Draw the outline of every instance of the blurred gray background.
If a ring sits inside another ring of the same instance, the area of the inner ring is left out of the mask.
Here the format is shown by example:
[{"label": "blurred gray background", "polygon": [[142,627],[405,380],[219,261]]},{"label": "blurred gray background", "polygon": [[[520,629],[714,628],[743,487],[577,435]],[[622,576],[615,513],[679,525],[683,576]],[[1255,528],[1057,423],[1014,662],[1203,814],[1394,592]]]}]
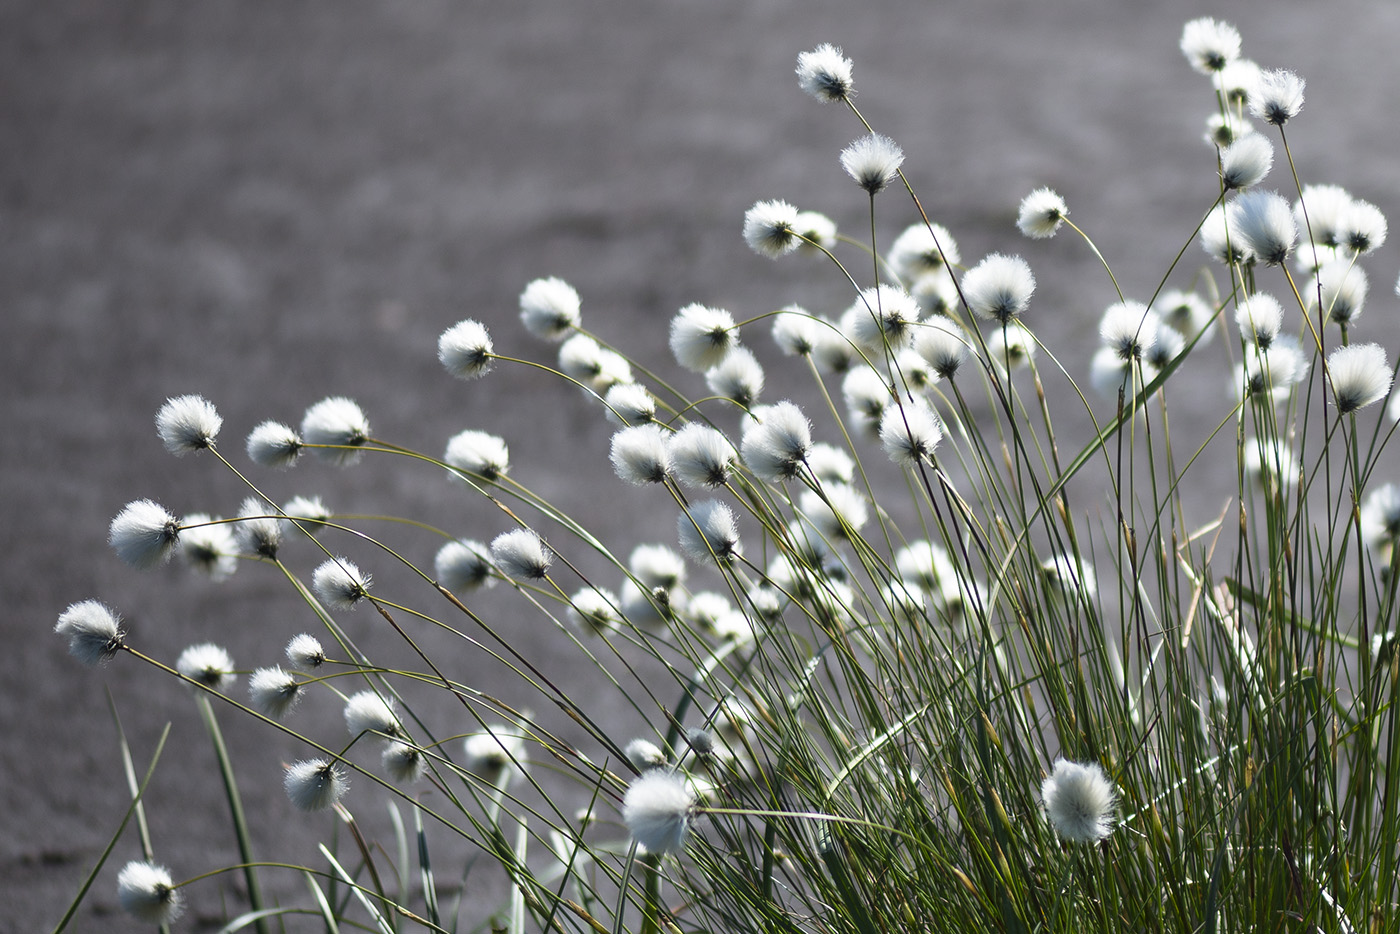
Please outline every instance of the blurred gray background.
[{"label": "blurred gray background", "polygon": [[[470,385],[448,379],[434,359],[436,335],[464,316],[491,326],[498,351],[549,360],[552,353],[516,325],[516,295],[532,277],[558,274],[582,292],[586,323],[644,360],[662,360],[669,316],[692,300],[730,308],[739,319],[796,301],[832,314],[851,300],[827,266],[795,257],[775,263],[751,254],[738,234],[746,207],[773,196],[829,213],[851,234],[865,229],[865,198],[841,173],[836,154],[861,130],[850,113],[806,98],[792,77],[796,53],[832,41],[854,58],[860,106],[873,124],[905,146],[907,172],[933,218],[953,230],[969,263],[993,249],[1025,254],[1040,280],[1030,320],[1081,374],[1112,287],[1085,248],[1069,236],[1031,244],[1012,225],[1019,198],[1041,183],[1055,186],[1103,248],[1128,294],[1145,299],[1213,196],[1212,155],[1200,139],[1212,95],[1176,50],[1183,21],[1209,13],[1239,25],[1249,57],[1307,78],[1307,107],[1289,131],[1303,180],[1340,183],[1400,219],[1400,121],[1395,113],[1400,5],[1366,0],[1234,0],[1157,3],[1098,0],[725,0],[214,2],[0,2],[0,358],[0,468],[4,652],[0,653],[0,932],[49,930],[117,825],[127,801],[106,694],[110,689],[143,769],[163,724],[173,735],[147,797],[158,855],[181,879],[236,860],[212,757],[187,693],[128,656],[91,671],[72,661],[50,629],[68,603],[95,596],[125,613],[133,643],[169,662],[190,642],[217,640],[247,669],[279,660],[282,644],[314,622],[269,570],[251,566],[217,586],[176,565],[143,574],[122,566],[105,544],[107,522],[128,500],[150,496],[176,512],[235,513],[244,489],[209,457],[173,459],[160,448],[151,419],[166,396],[201,393],[225,416],[223,448],[242,467],[246,431],[269,416],[296,424],[306,406],[331,393],[359,399],[379,436],[434,453],[459,429],[484,427],[508,438],[519,478],[619,543],[670,539],[675,521],[665,501],[624,488],[605,466],[609,429],[580,394],[508,365]],[[319,493],[336,512],[406,514],[487,541],[507,524],[431,470],[379,458],[341,472],[312,462],[286,474],[252,471],[274,497]],[[280,763],[301,755],[296,745],[224,711],[260,854],[310,859],[333,819],[293,814],[280,789]],[[561,676],[574,662],[560,638],[498,588],[480,606]],[[1395,238],[1368,264],[1374,296],[1359,333],[1397,348]],[[129,832],[89,896],[74,930],[128,930],[114,898],[116,870],[139,851]],[[454,640],[423,636],[459,678],[528,705],[529,693]],[[182,931],[238,909],[241,880],[231,875],[194,886]],[[295,725],[337,742],[339,710],[315,697]],[[367,609],[346,623],[371,648],[400,651]],[[881,237],[891,238],[915,217],[893,192],[882,197]],[[436,545],[390,526],[369,526],[427,562]],[[380,801],[363,781],[347,803],[381,827]],[[1196,390],[1214,414],[1226,386],[1207,366]],[[269,891],[305,900],[300,879],[268,874]],[[1172,284],[1187,285],[1204,258],[1193,245]],[[764,325],[745,339],[772,359]],[[438,710],[443,735],[471,729]],[[309,571],[317,558],[305,548],[292,558]],[[778,371],[766,397],[784,398]],[[1269,186],[1291,187],[1278,166]]]}]

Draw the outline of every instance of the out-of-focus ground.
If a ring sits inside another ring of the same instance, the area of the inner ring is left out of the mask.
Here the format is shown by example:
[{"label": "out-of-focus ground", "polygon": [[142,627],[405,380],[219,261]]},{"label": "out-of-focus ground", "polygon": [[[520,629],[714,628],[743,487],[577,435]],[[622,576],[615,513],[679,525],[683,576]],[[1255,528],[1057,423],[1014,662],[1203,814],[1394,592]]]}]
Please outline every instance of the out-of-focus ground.
[{"label": "out-of-focus ground", "polygon": [[[147,796],[158,857],[183,878],[236,860],[212,757],[186,691],[128,656],[91,671],[73,661],[50,629],[67,603],[95,596],[126,613],[132,641],[167,662],[192,641],[217,640],[246,668],[277,662],[286,637],[314,623],[271,572],[250,566],[219,587],[177,566],[140,574],[121,565],[105,544],[107,522],[128,500],[150,496],[177,512],[235,512],[244,489],[209,457],[170,458],[155,439],[151,417],[166,396],[195,392],[216,402],[225,420],[224,449],[243,467],[242,437],[264,417],[296,423],[305,406],[331,393],[356,397],[382,437],[436,453],[456,430],[480,426],[507,436],[518,477],[617,543],[670,539],[675,519],[663,499],[623,487],[605,465],[609,429],[583,396],[509,365],[470,385],[448,379],[433,358],[437,334],[464,316],[487,323],[501,352],[549,358],[515,323],[516,295],[532,277],[559,274],[582,292],[586,324],[643,359],[663,359],[668,318],[692,300],[729,307],[739,319],[796,301],[832,314],[851,300],[828,266],[796,257],[775,263],[751,254],[738,235],[744,209],[772,196],[831,213],[849,233],[864,229],[865,199],[841,173],[836,154],[861,130],[850,113],[803,96],[791,73],[797,52],[831,41],[853,56],[863,113],[906,148],[906,170],[933,218],[953,231],[968,262],[996,249],[1026,255],[1040,280],[1030,321],[1081,375],[1111,283],[1073,236],[1032,244],[1012,226],[1018,199],[1038,184],[1054,185],[1102,247],[1129,295],[1145,299],[1213,196],[1212,156],[1200,137],[1212,94],[1176,50],[1183,21],[1217,14],[1242,28],[1247,56],[1306,76],[1307,107],[1289,130],[1302,179],[1340,183],[1400,219],[1400,122],[1394,118],[1400,7],[1366,0],[1237,2],[692,0],[509,3],[455,2],[5,2],[0,5],[0,521],[3,648],[0,657],[0,931],[27,932],[51,928],[118,823],[128,800],[105,694],[111,691],[142,769],[165,722],[172,734]],[[312,462],[285,474],[253,471],[275,497],[318,492],[340,513],[395,512],[485,540],[507,527],[501,516],[430,470],[377,458],[342,473]],[[295,815],[281,791],[279,763],[304,754],[294,743],[224,711],[260,855],[312,859],[334,818]],[[576,662],[568,644],[499,589],[481,607],[545,669],[566,679]],[[1228,394],[1218,352],[1176,391],[1173,430],[1198,444]],[[1368,262],[1374,294],[1359,334],[1398,349],[1395,243]],[[115,872],[138,848],[128,832],[88,897],[74,930],[129,930],[115,903]],[[539,704],[458,642],[424,635],[457,677],[517,702]],[[233,875],[194,886],[184,930],[239,906]],[[297,725],[339,743],[337,709],[313,697]],[[394,655],[398,645],[364,609],[346,623],[371,648]],[[894,191],[881,197],[880,236],[890,238],[915,216]],[[348,802],[382,827],[379,799],[364,780]],[[429,562],[434,545],[382,524],[374,528]],[[281,897],[305,898],[300,879],[269,874],[266,885]],[[1234,487],[1229,475],[1200,498],[1202,522]],[[1193,245],[1171,284],[1187,285],[1205,260]],[[434,726],[444,735],[470,730],[442,709]],[[745,339],[773,359],[764,324]],[[1289,190],[1286,165],[1277,165],[1268,185]],[[768,398],[785,396],[776,370]]]}]

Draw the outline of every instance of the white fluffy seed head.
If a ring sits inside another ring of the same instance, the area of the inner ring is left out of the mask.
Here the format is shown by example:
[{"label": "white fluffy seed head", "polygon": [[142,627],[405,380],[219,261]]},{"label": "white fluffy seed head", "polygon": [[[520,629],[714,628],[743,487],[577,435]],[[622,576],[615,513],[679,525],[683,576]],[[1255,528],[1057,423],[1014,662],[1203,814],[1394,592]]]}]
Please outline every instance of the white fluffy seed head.
[{"label": "white fluffy seed head", "polygon": [[84,663],[90,665],[96,665],[109,659],[121,649],[123,636],[118,615],[97,600],[85,600],[69,605],[59,617],[54,629],[57,634],[67,640],[70,654]]},{"label": "white fluffy seed head", "polygon": [[1018,322],[1012,321],[999,328],[992,329],[986,340],[987,353],[991,362],[1001,368],[1009,368],[1015,370],[1028,365],[1034,360],[1037,350],[1037,345],[1031,333]]},{"label": "white fluffy seed head", "polygon": [[759,201],[746,212],[743,227],[743,237],[751,249],[763,256],[777,258],[798,248],[802,242],[797,230],[798,212],[794,206],[782,200]]},{"label": "white fluffy seed head", "polygon": [[871,133],[852,142],[840,155],[840,161],[845,171],[862,188],[872,196],[885,189],[897,176],[904,157],[902,149],[890,138],[878,133]]},{"label": "white fluffy seed head", "polygon": [[1346,251],[1349,256],[1368,255],[1383,245],[1387,237],[1388,227],[1386,219],[1378,207],[1366,201],[1355,199],[1343,211],[1337,221],[1337,238],[1339,247]]},{"label": "white fluffy seed head", "polygon": [[426,756],[422,749],[402,740],[393,740],[385,744],[381,754],[381,762],[386,772],[395,780],[404,783],[411,783],[418,780],[424,775],[427,765]]},{"label": "white fluffy seed head", "polygon": [[521,581],[545,579],[554,557],[537,533],[529,529],[516,529],[498,535],[491,543],[490,548],[493,561],[498,568],[510,578]]},{"label": "white fluffy seed head", "polygon": [[1318,307],[1319,296],[1326,320],[1350,326],[1362,312],[1369,290],[1368,278],[1364,269],[1348,260],[1336,259],[1321,264],[1305,294],[1311,311]]},{"label": "white fluffy seed head", "polygon": [[284,780],[284,788],[292,804],[299,810],[307,812],[326,810],[335,804],[348,790],[349,783],[344,771],[338,764],[325,759],[312,759],[297,762],[288,767]]},{"label": "white fluffy seed head", "polygon": [[672,469],[678,478],[689,486],[711,488],[722,486],[729,481],[736,455],[733,446],[721,432],[706,425],[690,423],[671,435],[666,443]]},{"label": "white fluffy seed head", "polygon": [[1400,487],[1390,482],[1372,491],[1363,502],[1360,512],[1360,523],[1363,540],[1373,551],[1382,551],[1400,542]]},{"label": "white fluffy seed head", "polygon": [[214,405],[198,395],[184,395],[168,399],[158,412],[155,420],[159,437],[167,450],[178,456],[213,447],[222,422]]},{"label": "white fluffy seed head", "polygon": [[935,449],[944,433],[941,421],[928,405],[918,404],[889,405],[881,419],[879,432],[882,445],[890,459],[901,466],[913,467],[923,463],[932,463]]},{"label": "white fluffy seed head", "polygon": [[123,561],[141,570],[156,567],[169,560],[180,540],[180,525],[178,519],[158,504],[148,499],[129,502],[113,519],[109,528],[109,544]]},{"label": "white fluffy seed head", "polygon": [[603,588],[583,587],[572,596],[568,612],[568,616],[571,622],[580,629],[592,634],[597,635],[616,630],[622,621],[620,606],[617,595]]},{"label": "white fluffy seed head", "polygon": [[307,408],[301,424],[301,436],[307,445],[326,445],[313,449],[318,457],[336,466],[347,466],[357,461],[362,453],[359,449],[370,439],[370,426],[363,412],[355,402],[345,397],[336,396],[327,398]]},{"label": "white fluffy seed head", "polygon": [[[564,280],[554,277],[535,279],[528,284],[519,297],[520,318],[527,330],[536,337],[551,341],[561,340],[581,322],[581,300],[576,290]],[[488,339],[485,350],[486,354],[490,355],[491,347]]]},{"label": "white fluffy seed head", "polygon": [[818,255],[822,250],[830,250],[836,245],[837,225],[831,218],[817,211],[806,210],[798,212],[794,225],[795,232],[799,237],[799,251]]},{"label": "white fluffy seed head", "polygon": [[808,356],[816,350],[821,339],[820,332],[826,327],[815,317],[798,305],[789,305],[773,316],[772,335],[774,341],[783,353],[790,356]]},{"label": "white fluffy seed head", "polygon": [[1100,336],[1106,346],[1112,349],[1119,358],[1128,361],[1140,360],[1146,357],[1156,342],[1159,325],[1159,317],[1140,302],[1124,301],[1111,304],[1103,315],[1100,325]]},{"label": "white fluffy seed head", "polygon": [[904,289],[883,285],[862,291],[856,301],[842,316],[842,329],[866,355],[883,357],[886,346],[897,350],[905,346],[911,338],[913,329],[920,316],[920,308]]},{"label": "white fluffy seed head", "polygon": [[275,558],[283,540],[284,532],[283,524],[276,514],[276,508],[256,497],[248,497],[241,504],[237,522],[234,526],[235,539],[241,553],[266,558]]},{"label": "white fluffy seed head", "polygon": [[434,569],[439,584],[456,594],[464,594],[482,587],[494,586],[498,572],[492,562],[490,550],[485,544],[474,540],[462,539],[448,542],[441,546],[435,556]]},{"label": "white fluffy seed head", "polygon": [[1220,151],[1222,183],[1226,190],[1242,190],[1258,184],[1268,173],[1272,167],[1274,155],[1272,144],[1261,134],[1256,133],[1243,136]]},{"label": "white fluffy seed head", "polygon": [[449,374],[461,379],[479,378],[491,369],[493,362],[493,345],[487,329],[478,321],[467,319],[454,324],[440,335],[438,343],[438,359]]},{"label": "white fluffy seed head", "polygon": [[841,49],[825,42],[816,48],[799,54],[796,69],[800,88],[815,98],[826,103],[846,100],[854,93],[852,73],[853,62],[844,56]]},{"label": "white fluffy seed head", "polygon": [[302,496],[298,495],[287,501],[282,508],[283,516],[279,521],[284,537],[302,533],[313,537],[324,529],[334,515],[318,496]]},{"label": "white fluffy seed head", "polygon": [[620,426],[637,426],[651,423],[655,420],[656,400],[649,390],[637,383],[627,383],[613,386],[605,394],[605,414],[609,421]]},{"label": "white fluffy seed head", "polygon": [[1094,843],[1104,839],[1113,831],[1118,794],[1098,763],[1076,763],[1061,759],[1055,762],[1052,773],[1043,782],[1041,792],[1046,812],[1055,831],[1062,839],[1077,843]]},{"label": "white fluffy seed head", "polygon": [[630,553],[628,561],[628,570],[642,585],[650,589],[661,588],[667,590],[675,590],[684,582],[686,577],[686,566],[681,556],[668,546],[658,545],[639,545]]},{"label": "white fluffy seed head", "polygon": [[117,881],[118,898],[123,910],[139,920],[151,924],[164,925],[177,919],[183,910],[183,901],[180,891],[175,888],[170,872],[164,867],[148,861],[134,861],[126,864],[120,872]]},{"label": "white fluffy seed head", "polygon": [[266,716],[280,718],[294,707],[302,695],[301,684],[294,675],[277,666],[258,668],[250,675],[248,685],[251,705]]},{"label": "white fluffy seed head", "polygon": [[1305,83],[1303,79],[1291,71],[1279,69],[1260,73],[1254,92],[1249,95],[1248,105],[1250,113],[1257,118],[1276,126],[1282,126],[1299,113],[1303,105]]},{"label": "white fluffy seed head", "polygon": [[1213,209],[1206,217],[1201,226],[1199,237],[1202,249],[1215,260],[1225,265],[1250,263],[1254,258],[1250,244],[1243,239],[1236,228],[1228,206],[1222,205]]},{"label": "white fluffy seed head", "polygon": [[738,342],[739,333],[729,312],[692,303],[681,309],[671,323],[669,345],[677,361],[685,368],[701,373],[719,363]]},{"label": "white fluffy seed head", "polygon": [[181,675],[211,690],[220,692],[224,691],[237,680],[234,663],[228,652],[220,646],[210,643],[202,643],[187,647],[178,658],[175,667]]},{"label": "white fluffy seed head", "polygon": [[1299,235],[1289,203],[1276,192],[1253,189],[1238,195],[1227,207],[1227,219],[1233,235],[1238,237],[1244,247],[1265,265],[1282,265],[1293,250]]},{"label": "white fluffy seed head", "polygon": [[1241,44],[1240,34],[1234,26],[1208,17],[1202,17],[1186,22],[1180,41],[1180,49],[1193,69],[1205,75],[1217,74],[1239,55]]},{"label": "white fluffy seed head", "polygon": [[1265,350],[1269,348],[1282,329],[1284,310],[1281,304],[1269,294],[1257,292],[1243,299],[1237,307],[1235,315],[1241,336],[1245,341]]},{"label": "white fluffy seed head", "polygon": [[291,665],[299,670],[308,671],[316,669],[326,661],[326,655],[320,642],[313,636],[303,633],[292,638],[286,647],[285,653]]},{"label": "white fluffy seed head", "polygon": [[892,268],[904,283],[909,284],[935,274],[946,273],[950,265],[955,266],[960,263],[961,259],[956,241],[946,228],[938,224],[916,223],[905,229],[889,247],[888,260]]},{"label": "white fluffy seed head", "polygon": [[228,524],[221,523],[204,513],[192,513],[182,519],[179,552],[189,566],[216,581],[227,580],[237,569],[237,545],[232,531]]},{"label": "white fluffy seed head", "polygon": [[623,820],[634,839],[650,853],[660,855],[678,852],[684,848],[696,805],[695,792],[682,774],[655,768],[646,771],[632,782],[624,796],[623,807]]},{"label": "white fluffy seed head", "polygon": [[753,354],[744,347],[733,347],[720,363],[705,372],[706,383],[713,394],[728,399],[746,410],[755,405],[764,387],[764,372],[761,365]]},{"label": "white fluffy seed head", "polygon": [[868,505],[864,496],[852,486],[832,483],[824,486],[820,492],[813,490],[804,491],[799,500],[800,513],[814,527],[821,538],[830,541],[848,538],[858,532],[868,520]]},{"label": "white fluffy seed head", "polygon": [[249,434],[246,443],[246,451],[249,458],[257,465],[279,469],[285,469],[295,464],[303,450],[304,444],[297,432],[285,424],[270,419],[256,426]]},{"label": "white fluffy seed head", "polygon": [[1035,280],[1029,265],[1019,256],[992,254],[986,257],[964,275],[961,288],[967,303],[974,314],[983,319],[1005,323],[1021,315],[1027,309],[1035,287]]},{"label": "white fluffy seed head", "polygon": [[1334,401],[1340,413],[1345,414],[1379,401],[1389,392],[1394,373],[1387,362],[1384,349],[1374,342],[1347,346],[1336,349],[1327,357],[1327,369],[1333,392]]},{"label": "white fluffy seed head", "polygon": [[715,562],[726,565],[740,554],[738,529],[734,513],[726,504],[716,500],[707,500],[692,505],[689,511],[681,513],[677,523],[679,544],[682,551],[696,563]]},{"label": "white fluffy seed head", "polygon": [[811,447],[811,425],[796,404],[785,401],[771,406],[766,412],[761,422],[748,428],[742,438],[741,449],[744,462],[758,479],[768,482],[782,482],[794,478],[801,472],[805,458]]},{"label": "white fluffy seed head", "polygon": [[494,481],[505,475],[509,469],[509,449],[503,438],[493,434],[476,430],[465,430],[450,438],[446,447],[443,459],[451,468],[478,476],[489,481]]},{"label": "white fluffy seed head", "polygon": [[621,429],[613,435],[609,458],[618,477],[626,482],[636,485],[665,482],[672,474],[672,466],[666,431],[659,426],[650,424]]},{"label": "white fluffy seed head", "polygon": [[1065,220],[1069,212],[1064,199],[1055,191],[1046,186],[1033,191],[1022,200],[1018,213],[1017,226],[1021,233],[1029,238],[1042,239],[1053,237]]},{"label": "white fluffy seed head", "polygon": [[526,749],[524,736],[517,727],[501,724],[486,726],[485,731],[468,736],[463,741],[463,764],[468,771],[498,788],[504,788],[515,778],[523,774],[526,769]]},{"label": "white fluffy seed head", "polygon": [[1175,331],[1187,340],[1192,340],[1201,334],[1198,346],[1207,343],[1213,338],[1215,330],[1215,310],[1195,293],[1172,289],[1162,292],[1153,307],[1159,314],[1163,324]]},{"label": "white fluffy seed head", "polygon": [[387,737],[398,737],[401,732],[400,722],[394,710],[393,701],[385,698],[372,690],[364,690],[352,695],[347,699],[343,713],[348,734],[353,738],[369,733]]},{"label": "white fluffy seed head", "polygon": [[954,379],[958,371],[969,358],[971,350],[968,338],[957,325],[948,320],[934,320],[916,329],[912,345],[913,349],[925,360],[936,375],[944,379]]},{"label": "white fluffy seed head", "polygon": [[333,557],[321,563],[313,572],[312,589],[324,605],[337,610],[349,610],[355,608],[360,601],[368,597],[371,580],[371,575],[362,573],[354,563],[343,557]]}]

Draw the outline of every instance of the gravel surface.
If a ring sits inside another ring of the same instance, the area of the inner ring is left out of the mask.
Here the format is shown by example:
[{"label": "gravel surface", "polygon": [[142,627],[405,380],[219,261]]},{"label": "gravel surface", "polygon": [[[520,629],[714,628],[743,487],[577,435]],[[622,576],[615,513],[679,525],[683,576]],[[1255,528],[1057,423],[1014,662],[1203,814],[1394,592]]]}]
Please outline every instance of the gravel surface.
[{"label": "gravel surface", "polygon": [[[106,696],[110,690],[142,770],[166,721],[172,732],[147,796],[158,856],[183,878],[236,860],[212,757],[187,692],[129,656],[93,672],[72,661],[50,629],[67,603],[96,596],[125,613],[133,642],[168,662],[189,642],[218,640],[247,668],[275,662],[288,635],[312,625],[283,583],[251,566],[221,587],[174,567],[138,574],[105,547],[106,524],[127,500],[150,496],[177,512],[235,513],[244,488],[209,457],[170,458],[156,440],[151,419],[166,396],[195,392],[216,402],[225,420],[224,449],[243,467],[242,437],[264,417],[296,422],[307,405],[334,393],[358,398],[382,436],[435,453],[459,429],[482,426],[507,436],[520,478],[617,542],[634,541],[645,521],[675,528],[665,503],[624,490],[605,467],[608,433],[586,399],[512,366],[470,385],[448,380],[433,357],[437,334],[464,316],[485,321],[503,353],[549,355],[515,324],[516,295],[530,278],[559,274],[582,292],[587,323],[645,360],[663,359],[668,318],[692,300],[726,307],[745,317],[795,301],[837,312],[851,299],[825,267],[799,259],[775,263],[751,254],[738,235],[743,211],[756,200],[775,197],[828,212],[848,231],[862,231],[867,208],[835,157],[861,129],[849,112],[807,99],[792,77],[795,54],[829,40],[853,56],[863,113],[906,148],[906,169],[934,219],[953,230],[968,261],[996,249],[1025,254],[1040,280],[1030,320],[1081,374],[1112,284],[1071,236],[1031,244],[1014,233],[1019,198],[1041,183],[1055,186],[1106,253],[1128,294],[1146,299],[1213,196],[1212,155],[1199,139],[1212,96],[1176,50],[1184,20],[1214,14],[1240,26],[1248,56],[1307,78],[1307,104],[1290,135],[1303,179],[1341,183],[1400,219],[1400,122],[1394,118],[1400,7],[1371,0],[1135,3],[1100,0],[866,0],[595,0],[591,2],[191,2],[4,0],[0,12],[0,377],[7,383],[0,419],[3,632],[11,641],[0,657],[0,932],[49,929],[119,824],[128,799]],[[255,473],[276,497],[319,492],[337,512],[408,514],[483,540],[507,527],[499,513],[427,470],[375,458],[344,472],[313,464],[286,474]],[[224,711],[259,851],[312,861],[334,818],[294,815],[280,788],[280,763],[303,754],[294,743]],[[483,606],[549,671],[568,672],[573,656],[557,635],[496,593]],[[1363,335],[1398,348],[1395,239],[1369,264],[1373,298]],[[128,832],[87,898],[73,930],[128,930],[115,898],[115,871],[139,849]],[[423,638],[468,681],[525,705],[531,697],[480,655],[428,633]],[[1200,437],[1227,390],[1218,368],[1204,367],[1176,401],[1183,434]],[[229,874],[194,886],[184,931],[238,909],[241,879]],[[364,609],[346,622],[370,649],[410,662]],[[883,194],[880,236],[888,239],[914,218],[905,200]],[[338,710],[310,703],[298,724],[338,742]],[[300,878],[268,874],[268,888],[289,899],[306,897]],[[364,780],[357,813],[374,828],[385,822]],[[1219,510],[1234,478],[1201,492],[1202,515]],[[1193,245],[1171,284],[1187,285],[1204,261]],[[433,547],[391,528],[387,533],[428,561]],[[1268,185],[1288,190],[1286,166],[1276,166]],[[772,358],[763,326],[748,341]],[[441,710],[441,734],[466,731]]]}]

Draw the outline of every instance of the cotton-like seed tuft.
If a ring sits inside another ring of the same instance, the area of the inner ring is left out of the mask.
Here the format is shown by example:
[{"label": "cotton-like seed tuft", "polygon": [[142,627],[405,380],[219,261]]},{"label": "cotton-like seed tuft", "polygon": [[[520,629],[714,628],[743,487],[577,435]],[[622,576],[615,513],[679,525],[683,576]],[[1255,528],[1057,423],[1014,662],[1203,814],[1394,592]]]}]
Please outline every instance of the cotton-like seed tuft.
[{"label": "cotton-like seed tuft", "polygon": [[309,407],[303,417],[300,432],[306,445],[327,445],[313,449],[317,456],[333,465],[347,466],[357,461],[363,452],[359,450],[370,438],[370,426],[363,412],[355,402],[345,397],[328,397]]},{"label": "cotton-like seed tuft", "polygon": [[69,605],[59,617],[54,629],[57,634],[67,640],[70,654],[85,664],[95,665],[110,659],[122,646],[123,633],[120,628],[120,618],[111,610],[97,600],[85,600]]},{"label": "cotton-like seed tuft", "polygon": [[438,359],[448,373],[460,379],[473,379],[485,375],[493,365],[493,344],[486,328],[478,321],[468,319],[459,322],[446,330],[440,335],[438,343]]},{"label": "cotton-like seed tuft", "polygon": [[1063,198],[1053,190],[1046,186],[1033,191],[1022,200],[1018,213],[1017,227],[1023,235],[1031,238],[1042,239],[1053,237],[1067,218],[1069,211]]},{"label": "cotton-like seed tuft", "polygon": [[798,248],[802,242],[797,231],[798,212],[795,207],[781,200],[770,200],[756,203],[746,212],[743,227],[743,237],[752,250],[769,258],[777,258]]},{"label": "cotton-like seed tuft", "polygon": [[625,794],[623,804],[623,820],[634,839],[650,853],[660,855],[678,852],[684,848],[696,803],[695,793],[682,774],[656,769],[650,769],[634,780]]},{"label": "cotton-like seed tuft", "polygon": [[824,103],[846,100],[854,93],[852,72],[853,62],[844,56],[841,49],[825,42],[813,50],[799,53],[796,70],[800,88]]},{"label": "cotton-like seed tuft", "polygon": [[1337,348],[1327,357],[1327,370],[1333,392],[1333,397],[1339,413],[1346,414],[1379,401],[1389,392],[1394,373],[1386,360],[1385,351],[1376,343],[1364,343]]},{"label": "cotton-like seed tuft", "polygon": [[1024,313],[1028,306],[1035,287],[1035,279],[1028,264],[1021,257],[992,254],[986,257],[964,275],[962,283],[963,294],[973,313],[983,319],[1004,324]]},{"label": "cotton-like seed tuft", "polygon": [[537,533],[529,529],[516,529],[499,535],[491,542],[490,549],[494,564],[509,577],[517,581],[540,580],[546,578],[553,556]]},{"label": "cotton-like seed tuft", "polygon": [[[544,340],[555,341],[562,340],[568,333],[579,325],[581,318],[581,300],[576,290],[564,280],[554,277],[535,279],[528,284],[519,297],[520,318],[527,330],[533,335]],[[488,338],[485,348],[488,362],[491,346]],[[478,337],[477,348],[481,346]]]},{"label": "cotton-like seed tuft", "polygon": [[259,465],[279,469],[285,469],[295,464],[304,448],[304,442],[295,430],[284,424],[268,419],[256,426],[250,433],[246,442],[246,451],[250,460]]},{"label": "cotton-like seed tuft", "polygon": [[167,450],[178,456],[213,447],[222,422],[213,404],[198,395],[184,395],[168,399],[158,412],[155,420],[159,437]]},{"label": "cotton-like seed tuft", "polygon": [[354,609],[360,601],[368,597],[371,580],[371,575],[362,573],[354,563],[343,557],[333,557],[321,563],[313,572],[312,589],[321,602],[332,609],[341,610]]},{"label": "cotton-like seed tuft", "polygon": [[854,141],[841,153],[840,161],[847,174],[872,197],[887,187],[897,176],[904,157],[902,149],[890,138],[878,133],[872,133]]},{"label": "cotton-like seed tuft", "polygon": [[148,499],[129,502],[111,522],[109,529],[109,544],[123,561],[137,569],[150,569],[168,561],[179,543],[181,527],[177,518],[158,504]]},{"label": "cotton-like seed tuft", "polygon": [[708,500],[693,504],[688,512],[681,513],[677,523],[680,548],[689,557],[698,563],[715,562],[728,565],[741,553],[737,525],[733,511],[725,504],[716,500]]},{"label": "cotton-like seed tuft", "polygon": [[220,646],[210,643],[202,643],[187,647],[178,658],[175,667],[181,675],[213,691],[223,692],[237,680],[234,663],[228,652]]},{"label": "cotton-like seed tuft", "polygon": [[284,788],[291,802],[298,810],[309,812],[326,810],[335,804],[348,790],[349,783],[344,771],[338,764],[325,759],[302,760],[288,767],[284,779]]},{"label": "cotton-like seed tuft", "polygon": [[1112,784],[1097,763],[1076,763],[1060,759],[1055,762],[1051,775],[1044,780],[1041,791],[1046,812],[1056,833],[1063,839],[1076,843],[1094,843],[1104,839],[1113,831],[1117,796]]},{"label": "cotton-like seed tuft", "polygon": [[183,910],[183,900],[180,892],[174,885],[170,872],[164,867],[148,861],[134,861],[126,864],[118,875],[117,884],[118,899],[124,911],[143,922],[159,925],[165,925],[177,919]]}]

